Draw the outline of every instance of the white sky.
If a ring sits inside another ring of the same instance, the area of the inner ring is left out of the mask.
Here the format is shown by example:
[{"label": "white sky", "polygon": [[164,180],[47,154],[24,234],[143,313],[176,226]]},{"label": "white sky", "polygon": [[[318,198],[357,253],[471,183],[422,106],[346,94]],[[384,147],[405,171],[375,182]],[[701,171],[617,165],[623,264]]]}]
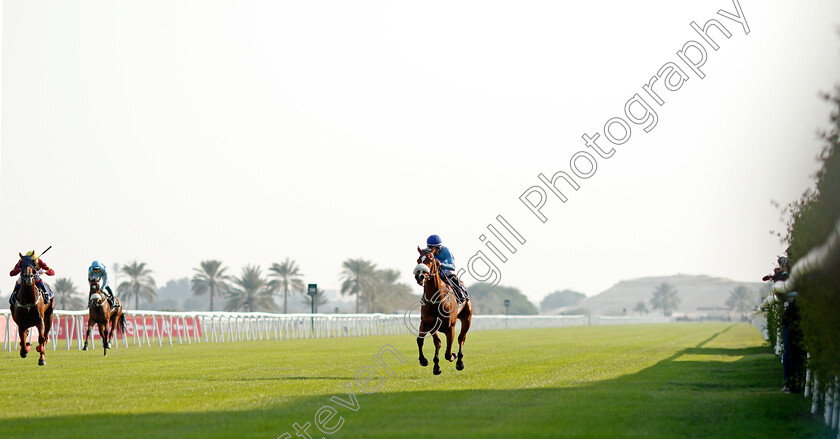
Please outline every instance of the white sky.
[{"label": "white sky", "polygon": [[[571,287],[592,296],[622,279],[679,273],[706,274],[753,282],[769,271],[782,246],[767,231],[783,227],[769,199],[791,202],[808,186],[818,150],[817,129],[827,126],[829,107],[816,96],[840,81],[840,2],[740,1],[751,33],[715,12],[735,11],[731,1],[696,2],[642,1],[583,2],[153,1],[4,1],[2,6],[2,136],[0,146],[0,254],[10,270],[18,252],[54,246],[44,260],[81,286],[93,258],[110,265],[136,259],[149,263],[159,284],[189,275],[202,259],[221,258],[235,275],[248,262],[265,267],[290,256],[300,264],[308,282],[335,289],[343,260],[363,256],[382,267],[399,268],[410,285],[417,248],[430,233],[440,234],[462,267],[477,250],[490,254],[478,238],[501,213],[528,241],[503,265],[496,259],[504,285],[517,286],[535,302],[551,291]],[[569,157],[586,148],[580,135],[598,133],[666,62],[680,63],[676,53],[687,40],[701,40],[688,23],[703,23],[715,17],[733,34],[729,40],[711,31],[721,50],[709,51],[702,81],[692,73],[679,91],[661,93],[666,105],[654,106],[659,122],[649,134],[634,125],[631,138],[609,160],[599,158],[597,172],[563,203],[550,197],[542,211],[549,221],[540,223],[517,198],[543,175],[569,170]]]}]

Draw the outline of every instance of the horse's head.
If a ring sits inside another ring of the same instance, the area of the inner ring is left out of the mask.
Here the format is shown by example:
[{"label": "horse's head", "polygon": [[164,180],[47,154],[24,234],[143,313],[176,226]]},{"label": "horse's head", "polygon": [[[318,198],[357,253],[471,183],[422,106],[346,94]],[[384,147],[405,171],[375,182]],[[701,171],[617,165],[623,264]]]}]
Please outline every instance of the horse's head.
[{"label": "horse's head", "polygon": [[28,286],[32,285],[34,281],[37,270],[37,264],[34,259],[34,258],[28,255],[23,255],[19,253],[20,258],[19,267],[22,281]]},{"label": "horse's head", "polygon": [[422,286],[429,278],[437,273],[437,262],[431,249],[429,248],[422,249],[418,247],[419,256],[417,262],[417,264],[413,271],[413,274],[417,283]]},{"label": "horse's head", "polygon": [[101,289],[98,282],[90,282],[89,301],[89,306],[101,306],[104,302],[104,297],[101,293]]}]

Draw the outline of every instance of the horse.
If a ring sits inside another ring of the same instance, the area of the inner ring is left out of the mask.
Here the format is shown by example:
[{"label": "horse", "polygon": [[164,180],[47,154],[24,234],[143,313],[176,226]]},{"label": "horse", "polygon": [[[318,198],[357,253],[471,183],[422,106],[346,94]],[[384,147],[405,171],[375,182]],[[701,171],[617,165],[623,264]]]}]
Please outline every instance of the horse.
[{"label": "horse", "polygon": [[[91,334],[93,326],[97,324],[102,341],[104,356],[107,356],[107,351],[111,346],[111,340],[117,328],[125,334],[125,327],[126,321],[122,310],[122,306],[116,306],[112,309],[100,287],[98,282],[90,282],[89,299],[89,314],[88,327],[85,336],[84,345],[82,350],[87,350],[89,338]],[[118,298],[114,298],[115,302],[119,305],[122,305]]]},{"label": "horse", "polygon": [[54,297],[45,303],[44,298],[39,289],[35,280],[37,272],[37,264],[34,258],[19,254],[20,258],[19,266],[21,280],[16,302],[10,306],[12,316],[18,328],[20,340],[20,357],[25,359],[30,350],[30,345],[27,341],[29,334],[29,328],[34,327],[38,330],[39,335],[36,350],[40,354],[38,365],[42,366],[46,364],[45,357],[45,345],[49,338],[49,334],[52,324],[52,316],[55,305]]},{"label": "horse", "polygon": [[444,280],[439,261],[436,260],[430,248],[422,249],[418,247],[419,257],[417,261],[417,265],[413,271],[416,282],[424,288],[421,310],[420,332],[417,338],[420,365],[424,367],[428,365],[428,360],[424,357],[423,350],[424,339],[427,334],[431,334],[435,345],[435,352],[433,373],[438,376],[441,372],[439,365],[439,351],[442,343],[436,332],[441,332],[446,336],[447,342],[445,354],[445,359],[451,362],[456,359],[456,355],[452,351],[452,346],[457,320],[461,320],[461,329],[458,337],[459,349],[457,355],[456,369],[460,371],[464,369],[462,349],[471,324],[472,310],[472,303],[468,300],[459,305],[452,289]]}]

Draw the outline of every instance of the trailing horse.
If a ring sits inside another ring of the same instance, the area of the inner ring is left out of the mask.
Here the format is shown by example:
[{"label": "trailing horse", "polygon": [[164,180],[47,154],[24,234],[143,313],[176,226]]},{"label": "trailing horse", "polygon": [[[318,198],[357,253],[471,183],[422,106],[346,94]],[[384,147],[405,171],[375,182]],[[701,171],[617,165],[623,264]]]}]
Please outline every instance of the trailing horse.
[{"label": "trailing horse", "polygon": [[52,315],[54,308],[54,297],[46,303],[37,285],[36,279],[37,271],[37,264],[34,258],[19,254],[20,258],[19,266],[21,282],[16,301],[10,307],[12,316],[18,328],[20,341],[20,358],[25,358],[31,349],[27,341],[29,334],[29,328],[34,327],[38,330],[39,335],[36,350],[40,355],[38,364],[41,366],[45,365],[45,345],[48,340],[52,322]]},{"label": "trailing horse", "polygon": [[99,331],[103,346],[104,356],[107,356],[107,351],[111,346],[111,341],[113,336],[117,329],[125,333],[125,317],[123,314],[121,303],[117,297],[113,299],[118,306],[111,308],[104,293],[101,290],[98,282],[91,282],[89,294],[89,314],[88,327],[85,336],[83,351],[88,349],[88,342],[94,325],[98,326]]},{"label": "trailing horse", "polygon": [[436,332],[441,332],[446,336],[447,342],[445,357],[450,362],[456,359],[455,355],[452,351],[452,344],[454,337],[457,320],[461,320],[461,328],[458,338],[459,347],[456,365],[456,370],[463,370],[464,366],[462,350],[471,323],[472,311],[472,306],[469,300],[459,304],[454,293],[449,285],[444,281],[439,261],[436,260],[430,249],[422,249],[418,247],[419,257],[417,261],[417,265],[413,271],[416,280],[424,289],[421,310],[420,332],[417,338],[420,366],[428,366],[428,360],[424,357],[423,350],[424,339],[427,334],[431,334],[435,345],[435,352],[433,373],[438,376],[441,372],[439,365],[439,351],[442,343]]}]

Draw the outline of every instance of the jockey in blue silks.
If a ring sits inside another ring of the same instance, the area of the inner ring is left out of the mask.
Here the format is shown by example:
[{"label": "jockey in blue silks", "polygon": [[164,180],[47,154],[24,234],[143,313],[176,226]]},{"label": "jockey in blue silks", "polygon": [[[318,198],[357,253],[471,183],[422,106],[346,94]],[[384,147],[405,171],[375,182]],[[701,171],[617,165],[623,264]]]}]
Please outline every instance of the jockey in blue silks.
[{"label": "jockey in blue silks", "polygon": [[115,308],[115,302],[113,293],[109,284],[108,283],[108,277],[105,265],[95,260],[92,263],[88,271],[88,279],[90,284],[101,281],[102,279],[101,290],[104,291],[111,308]]},{"label": "jockey in blue silks", "polygon": [[432,250],[436,260],[439,261],[444,280],[454,291],[459,303],[469,300],[469,296],[466,290],[457,277],[455,270],[454,258],[451,252],[447,247],[442,245],[442,239],[437,235],[430,235],[426,241],[428,248]]}]

